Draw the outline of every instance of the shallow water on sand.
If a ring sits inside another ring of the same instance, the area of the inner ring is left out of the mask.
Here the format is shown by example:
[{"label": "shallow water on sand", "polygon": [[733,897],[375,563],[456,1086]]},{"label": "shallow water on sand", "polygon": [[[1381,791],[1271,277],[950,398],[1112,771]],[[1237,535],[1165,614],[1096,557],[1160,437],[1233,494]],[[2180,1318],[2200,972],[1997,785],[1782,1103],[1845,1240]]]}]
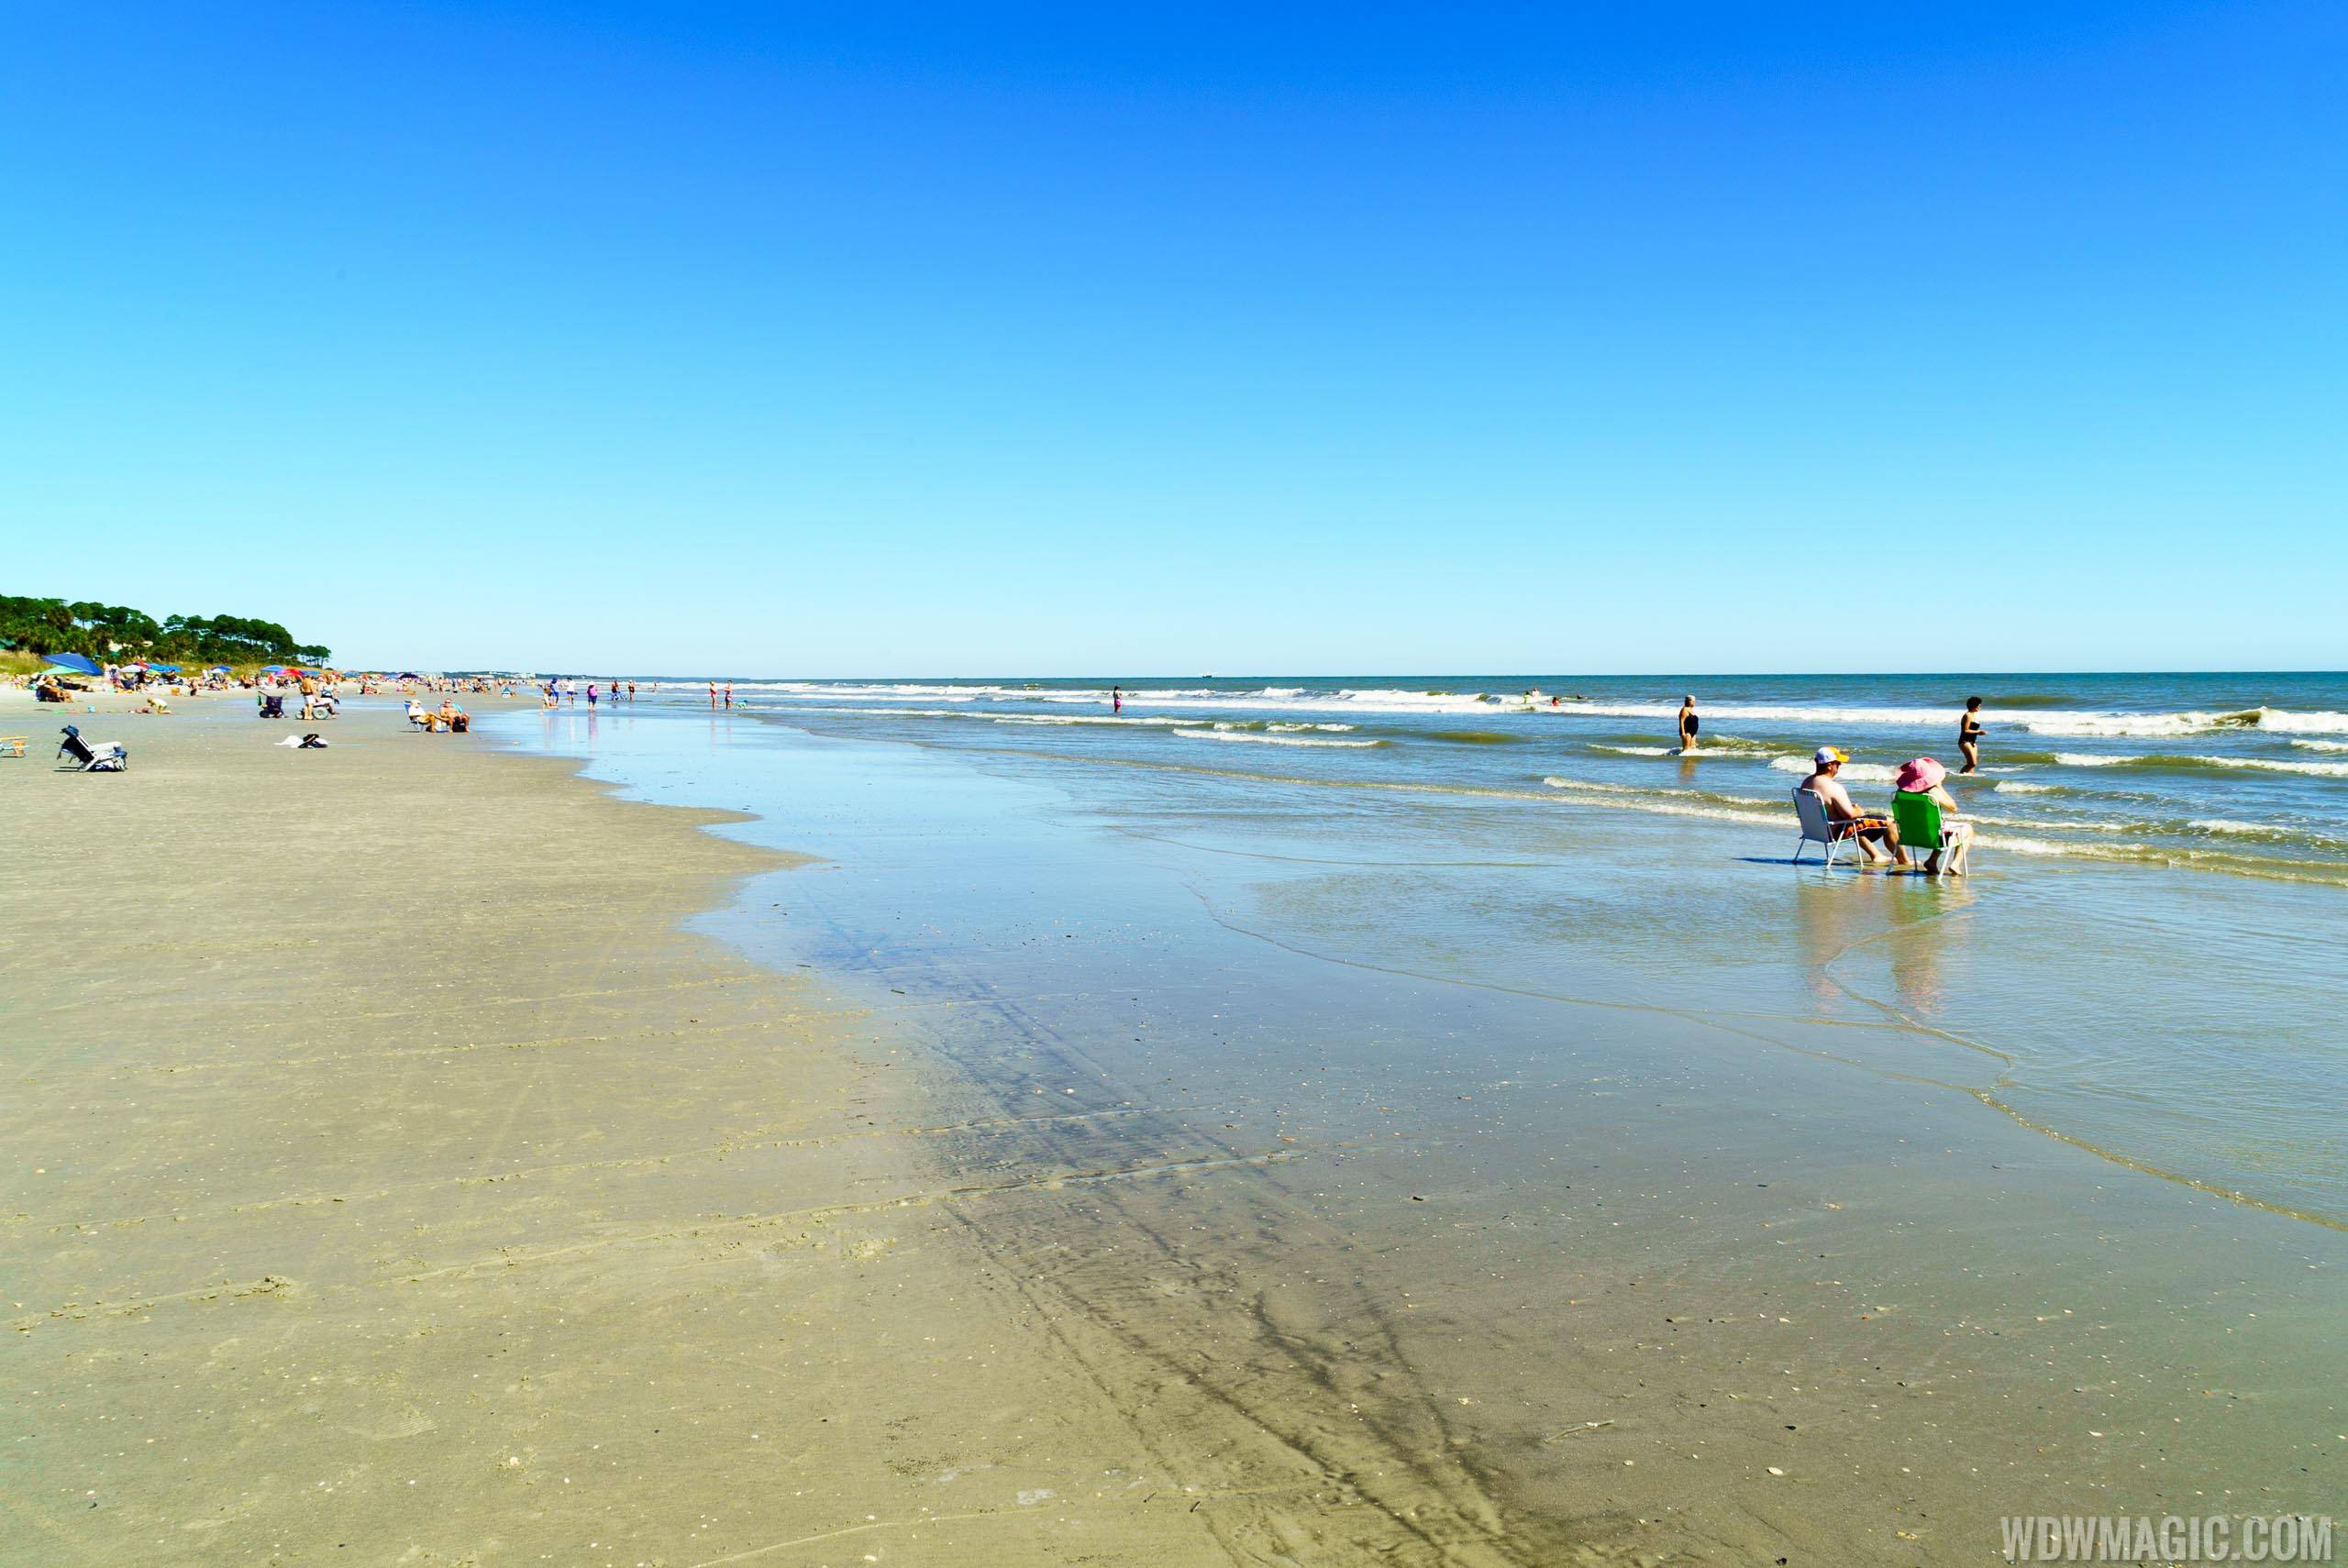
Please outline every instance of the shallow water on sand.
[{"label": "shallow water on sand", "polygon": [[[2348,1222],[2348,1152],[2326,1111],[2348,1098],[2348,970],[2334,956],[2348,942],[2348,678],[2324,674],[2065,675],[2047,676],[1334,679],[1155,682],[1126,689],[1122,713],[1095,681],[742,682],[741,709],[828,734],[907,741],[1061,791],[1090,821],[1179,847],[1183,873],[1223,917],[1317,953],[1460,979],[1722,1008],[1900,1019],[1964,1036],[1996,1070],[1964,1081],[2014,1114],[2121,1159],[2333,1223]],[[1968,690],[1987,697],[1984,773],[1951,783],[1981,830],[1971,883],[1914,884],[1778,875],[1792,846],[1787,793],[1822,737],[1851,746],[1854,791],[1881,806],[1892,764],[1922,751],[1951,757],[1955,704]],[[1710,714],[1696,757],[1670,756],[1671,698],[1685,683]],[[647,706],[700,700],[698,684],[648,693]]]},{"label": "shallow water on sand", "polygon": [[[648,798],[751,811],[743,835],[827,856],[825,865],[759,879],[712,926],[772,965],[811,964],[861,995],[925,1061],[1003,1108],[1064,1111],[1016,1139],[940,1140],[936,1158],[970,1183],[1017,1179],[1031,1198],[975,1220],[995,1257],[1171,1453],[1240,1428],[1290,1467],[1342,1492],[1310,1529],[1404,1561],[1545,1562],[1577,1545],[1740,1559],[1767,1547],[1855,1561],[1977,1560],[2007,1512],[2330,1509],[2342,1496],[2340,1232],[2279,1209],[2336,1220],[2337,1143],[2318,1115],[2274,1116],[2295,1082],[2323,1081],[2324,1024],[2268,992],[2254,1021],[2176,951],[2241,926],[2216,973],[2292,961],[2255,941],[2329,919],[2330,889],[2202,877],[2187,922],[2147,920],[2165,872],[2043,867],[1957,883],[1787,870],[1734,827],[1561,807],[1531,820],[1511,801],[1439,800],[1018,754],[976,756],[645,709],[624,719],[522,719],[523,744],[590,754],[592,769]],[[2175,1019],[2216,1099],[2114,1088],[2098,1029]],[[2261,1175],[2254,1208],[2183,1184],[2232,1186]],[[2032,1129],[2032,1122],[2110,1151],[2170,1180]]]}]

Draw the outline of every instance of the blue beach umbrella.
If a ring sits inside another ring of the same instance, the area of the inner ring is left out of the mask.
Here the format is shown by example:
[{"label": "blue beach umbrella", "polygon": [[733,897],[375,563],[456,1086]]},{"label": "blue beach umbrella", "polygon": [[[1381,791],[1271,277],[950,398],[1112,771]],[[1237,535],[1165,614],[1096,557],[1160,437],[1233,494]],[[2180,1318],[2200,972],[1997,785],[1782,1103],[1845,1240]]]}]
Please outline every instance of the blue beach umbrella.
[{"label": "blue beach umbrella", "polygon": [[72,653],[59,653],[47,656],[52,668],[61,668],[83,675],[95,676],[102,673],[100,666],[87,656]]}]

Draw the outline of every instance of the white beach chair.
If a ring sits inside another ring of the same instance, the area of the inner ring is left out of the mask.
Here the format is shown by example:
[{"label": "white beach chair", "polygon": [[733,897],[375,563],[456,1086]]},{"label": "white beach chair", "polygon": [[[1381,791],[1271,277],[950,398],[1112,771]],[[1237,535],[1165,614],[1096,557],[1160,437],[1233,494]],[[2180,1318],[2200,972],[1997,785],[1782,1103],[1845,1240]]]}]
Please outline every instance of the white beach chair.
[{"label": "white beach chair", "polygon": [[69,723],[61,730],[64,737],[57,755],[70,758],[75,769],[85,772],[127,771],[127,747],[119,743],[109,742],[91,743],[82,737],[77,726]]},{"label": "white beach chair", "polygon": [[1793,862],[1800,864],[1808,843],[1817,843],[1823,846],[1825,866],[1836,865],[1840,845],[1855,839],[1857,830],[1855,824],[1833,820],[1822,796],[1816,791],[1798,785],[1791,792],[1801,831]]}]

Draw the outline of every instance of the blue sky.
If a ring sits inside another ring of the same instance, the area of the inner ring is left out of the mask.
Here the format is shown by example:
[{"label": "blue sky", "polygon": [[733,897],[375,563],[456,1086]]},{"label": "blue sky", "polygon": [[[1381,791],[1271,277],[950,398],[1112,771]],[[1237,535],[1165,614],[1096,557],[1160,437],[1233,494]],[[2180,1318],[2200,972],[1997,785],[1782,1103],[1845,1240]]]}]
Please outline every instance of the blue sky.
[{"label": "blue sky", "polygon": [[6,591],[274,617],[351,661],[788,674],[2340,667],[2347,565],[2348,7],[2329,5],[895,7],[581,5],[104,6],[19,0],[0,23],[0,517]]}]

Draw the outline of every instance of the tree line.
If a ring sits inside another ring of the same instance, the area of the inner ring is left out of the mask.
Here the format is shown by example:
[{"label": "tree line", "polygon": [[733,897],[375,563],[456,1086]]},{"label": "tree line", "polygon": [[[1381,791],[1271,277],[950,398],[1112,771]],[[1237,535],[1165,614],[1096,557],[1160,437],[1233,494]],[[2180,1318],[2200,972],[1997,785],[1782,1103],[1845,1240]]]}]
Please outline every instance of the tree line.
[{"label": "tree line", "polygon": [[130,607],[54,599],[0,595],[0,646],[44,656],[62,652],[81,653],[98,660],[229,664],[326,662],[331,652],[326,646],[299,644],[282,624],[234,615],[172,615],[160,620]]}]

